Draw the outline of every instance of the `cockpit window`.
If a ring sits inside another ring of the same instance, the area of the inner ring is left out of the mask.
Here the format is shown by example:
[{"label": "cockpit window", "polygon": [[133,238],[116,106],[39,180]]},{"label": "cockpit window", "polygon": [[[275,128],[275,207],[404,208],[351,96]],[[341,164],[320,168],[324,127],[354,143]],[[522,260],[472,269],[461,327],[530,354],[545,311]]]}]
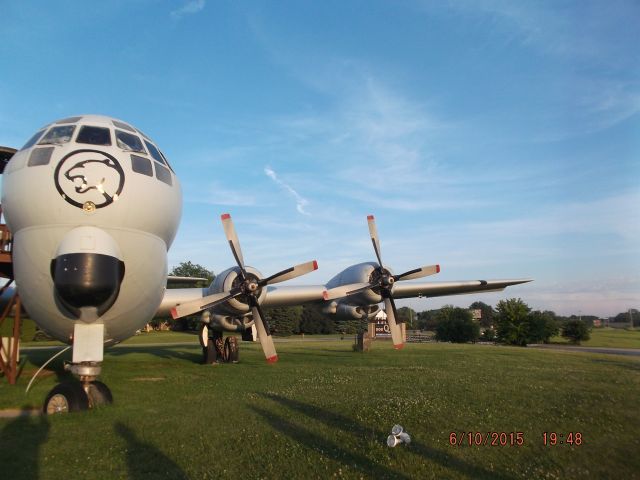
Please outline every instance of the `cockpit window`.
[{"label": "cockpit window", "polygon": [[145,143],[149,152],[154,160],[161,164],[166,165],[165,161],[161,155],[158,149],[152,144],[145,140]]},{"label": "cockpit window", "polygon": [[80,130],[76,139],[76,143],[83,143],[97,145],[101,145],[108,146],[112,144],[111,140],[110,131],[108,128],[97,127],[91,126],[83,126]]},{"label": "cockpit window", "polygon": [[73,117],[71,117],[60,120],[55,123],[57,124],[63,124],[72,123],[76,123],[83,117],[77,116]]},{"label": "cockpit window", "polygon": [[170,171],[165,167],[160,165],[155,165],[156,177],[159,180],[165,183],[170,186],[172,185],[172,179]]},{"label": "cockpit window", "polygon": [[160,153],[166,164],[173,173],[173,169],[169,163],[165,155],[160,151]]},{"label": "cockpit window", "polygon": [[133,154],[130,155],[131,158],[132,166],[133,171],[139,173],[149,176],[153,176],[153,168],[151,162],[148,158],[141,157]]},{"label": "cockpit window", "polygon": [[126,151],[132,151],[137,152],[146,153],[140,138],[135,135],[120,130],[116,130],[116,138],[118,146],[122,149]]},{"label": "cockpit window", "polygon": [[28,166],[35,166],[46,165],[49,163],[50,159],[55,147],[42,147],[40,148],[36,148],[31,152],[30,157],[28,161]]},{"label": "cockpit window", "polygon": [[134,128],[122,122],[116,120],[112,120],[112,123],[117,127],[123,130],[126,130],[130,132],[135,133],[136,131]]},{"label": "cockpit window", "polygon": [[38,140],[43,134],[45,130],[43,129],[33,135],[22,148],[22,150],[32,147]]},{"label": "cockpit window", "polygon": [[51,128],[43,138],[37,143],[41,145],[46,144],[61,144],[69,142],[72,136],[75,129],[75,125],[70,125],[66,126],[60,126]]}]

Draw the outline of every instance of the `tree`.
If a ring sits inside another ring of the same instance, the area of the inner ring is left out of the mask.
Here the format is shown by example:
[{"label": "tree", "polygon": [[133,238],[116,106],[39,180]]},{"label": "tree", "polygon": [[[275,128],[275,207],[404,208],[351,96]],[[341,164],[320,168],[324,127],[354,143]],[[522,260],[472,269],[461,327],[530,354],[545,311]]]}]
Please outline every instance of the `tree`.
[{"label": "tree", "polygon": [[465,343],[471,341],[475,341],[479,338],[480,332],[479,324],[473,320],[471,312],[465,309],[448,305],[442,308],[437,315],[438,324],[436,328],[436,339],[440,341],[448,341],[456,343]]},{"label": "tree", "polygon": [[308,305],[303,305],[301,316],[297,333],[314,334],[327,334],[336,333],[335,325],[332,319],[321,313],[318,309]]},{"label": "tree", "polygon": [[640,326],[640,312],[636,309],[632,308],[627,311],[617,314],[611,321],[615,323],[626,323],[631,324],[632,321],[634,326]]},{"label": "tree", "polygon": [[264,314],[267,318],[272,336],[289,336],[298,331],[302,310],[302,306],[297,306],[293,307],[280,307],[264,308]]},{"label": "tree", "polygon": [[[192,277],[197,278],[195,277],[207,278],[206,282],[196,282],[195,286],[200,287],[206,287],[215,279],[215,275],[213,271],[207,269],[201,265],[192,263],[190,260],[186,262],[182,262],[177,266],[174,267],[168,274],[174,276]],[[168,288],[180,288],[184,286],[184,284],[169,282]]]},{"label": "tree", "polygon": [[495,313],[493,307],[480,301],[477,301],[472,303],[469,307],[470,310],[474,310],[477,309],[481,310],[481,314],[480,325],[483,327],[489,327],[493,325],[494,315]]},{"label": "tree", "polygon": [[529,338],[529,326],[528,319],[530,308],[520,299],[513,299],[499,301],[496,309],[497,313],[496,317],[497,333],[498,340],[501,342],[514,345],[526,346]]},{"label": "tree", "polygon": [[397,321],[403,321],[406,323],[407,329],[414,329],[414,325],[417,319],[417,314],[412,308],[408,307],[402,307],[397,310]]},{"label": "tree", "polygon": [[495,331],[492,327],[490,327],[483,330],[482,339],[485,341],[491,342],[495,341],[496,336]]},{"label": "tree", "polygon": [[363,321],[358,319],[351,320],[335,320],[334,323],[335,328],[339,333],[343,335],[348,334],[355,334],[359,332],[363,327],[366,328],[363,324]]},{"label": "tree", "polygon": [[528,325],[528,343],[549,343],[550,339],[559,333],[559,326],[554,312],[550,311],[534,311],[529,314],[527,321]]},{"label": "tree", "polygon": [[589,329],[587,325],[584,321],[578,320],[569,320],[562,328],[562,336],[567,339],[573,344],[579,345],[581,341],[589,340],[590,336]]},{"label": "tree", "polygon": [[440,310],[430,310],[418,313],[418,319],[416,323],[417,328],[421,330],[435,330],[437,326],[437,315]]}]

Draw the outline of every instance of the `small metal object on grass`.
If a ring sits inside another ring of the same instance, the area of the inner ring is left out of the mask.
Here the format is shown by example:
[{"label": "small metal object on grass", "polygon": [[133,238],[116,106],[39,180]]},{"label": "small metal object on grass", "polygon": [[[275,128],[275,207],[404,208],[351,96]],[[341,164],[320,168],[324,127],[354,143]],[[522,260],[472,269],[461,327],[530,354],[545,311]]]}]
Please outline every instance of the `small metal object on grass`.
[{"label": "small metal object on grass", "polygon": [[411,438],[409,434],[404,431],[401,425],[396,424],[392,427],[391,434],[387,438],[387,445],[392,448],[396,446],[401,443],[409,444],[411,442]]}]

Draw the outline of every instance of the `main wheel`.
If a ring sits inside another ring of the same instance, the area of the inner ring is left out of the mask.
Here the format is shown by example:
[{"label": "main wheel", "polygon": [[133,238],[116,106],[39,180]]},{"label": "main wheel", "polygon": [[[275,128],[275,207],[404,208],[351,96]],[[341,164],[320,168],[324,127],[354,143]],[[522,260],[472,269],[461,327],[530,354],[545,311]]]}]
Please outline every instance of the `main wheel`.
[{"label": "main wheel", "polygon": [[238,363],[239,349],[236,337],[234,336],[230,336],[226,338],[224,346],[224,357],[226,362]]},{"label": "main wheel", "polygon": [[59,413],[67,413],[85,410],[89,409],[89,400],[87,395],[80,383],[73,382],[71,383],[62,383],[53,388],[46,398],[43,407],[43,413],[49,415]]},{"label": "main wheel", "polygon": [[99,381],[93,381],[88,384],[87,395],[88,393],[89,403],[92,408],[101,406],[105,405],[109,405],[113,403],[113,398],[111,393],[108,387],[103,383]]},{"label": "main wheel", "polygon": [[218,332],[215,332],[214,337],[217,361],[220,362],[226,361],[226,360],[224,356],[224,341],[222,337],[222,333]]}]

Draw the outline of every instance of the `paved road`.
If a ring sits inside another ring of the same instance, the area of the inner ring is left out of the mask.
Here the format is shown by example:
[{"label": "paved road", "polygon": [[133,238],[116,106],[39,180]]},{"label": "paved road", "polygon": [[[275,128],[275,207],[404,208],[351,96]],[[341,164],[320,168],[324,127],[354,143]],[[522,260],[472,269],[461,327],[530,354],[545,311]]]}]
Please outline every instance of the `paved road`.
[{"label": "paved road", "polygon": [[599,347],[570,346],[550,344],[535,344],[528,347],[544,349],[563,350],[577,352],[597,353],[634,356],[640,356],[640,349],[611,348]]}]

